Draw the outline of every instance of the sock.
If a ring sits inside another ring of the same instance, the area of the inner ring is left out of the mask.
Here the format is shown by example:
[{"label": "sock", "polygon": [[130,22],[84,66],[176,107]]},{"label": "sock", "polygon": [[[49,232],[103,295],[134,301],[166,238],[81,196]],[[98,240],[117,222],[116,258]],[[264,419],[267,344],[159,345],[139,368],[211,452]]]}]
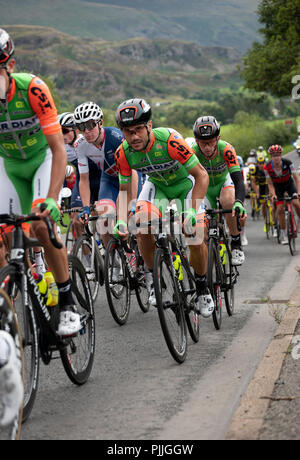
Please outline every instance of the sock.
[{"label": "sock", "polygon": [[199,275],[195,273],[196,288],[198,293],[200,293],[207,289],[207,278],[206,274],[204,275]]},{"label": "sock", "polygon": [[237,236],[235,236],[231,235],[231,246],[234,248],[240,248],[241,246],[241,238],[239,233]]},{"label": "sock", "polygon": [[56,283],[58,288],[59,294],[59,303],[60,307],[68,306],[70,305],[74,305],[75,303],[72,296],[70,279],[64,283]]}]

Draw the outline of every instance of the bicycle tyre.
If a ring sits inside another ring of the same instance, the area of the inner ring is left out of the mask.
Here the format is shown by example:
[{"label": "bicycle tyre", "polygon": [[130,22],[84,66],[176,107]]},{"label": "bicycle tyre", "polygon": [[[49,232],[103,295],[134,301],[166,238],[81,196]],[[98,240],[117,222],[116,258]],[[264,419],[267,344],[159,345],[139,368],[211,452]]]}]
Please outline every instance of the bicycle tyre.
[{"label": "bicycle tyre", "polygon": [[136,280],[136,285],[135,289],[137,301],[139,306],[143,313],[147,313],[150,309],[149,298],[149,293],[147,288],[146,281],[144,262],[141,256],[138,246],[137,242],[134,238],[131,243],[131,246],[135,253],[137,266],[137,270],[135,274]]},{"label": "bicycle tyre", "polygon": [[[19,362],[23,383],[24,381],[24,360],[22,344],[22,338],[21,336],[17,318],[11,302],[6,292],[2,289],[0,289],[0,330],[3,330],[9,333],[12,337],[14,341],[16,347],[17,357]],[[20,438],[22,420],[23,408],[23,404],[22,404],[18,413],[12,422],[7,426],[0,428],[0,440],[19,440]]]},{"label": "bicycle tyre", "polygon": [[295,219],[294,214],[293,216],[290,210],[288,214],[287,228],[288,240],[290,252],[291,255],[294,256],[296,252],[296,239],[295,235],[297,235],[295,228]]},{"label": "bicycle tyre", "polygon": [[[190,268],[186,265],[190,265],[187,260],[184,256],[181,260],[182,260],[183,279],[182,282],[183,294],[184,296],[186,309],[185,310],[185,318],[189,333],[192,339],[195,343],[199,342],[200,334],[200,314],[195,311],[196,285],[190,274]],[[189,293],[194,290],[194,294]]]},{"label": "bicycle tyre", "polygon": [[72,382],[79,386],[85,384],[89,378],[93,366],[95,351],[95,320],[93,304],[90,291],[89,283],[83,266],[80,260],[75,255],[69,255],[68,259],[72,294],[79,314],[80,312],[82,328],[76,336],[65,339],[65,347],[60,350],[60,354],[63,366],[67,375]]},{"label": "bicycle tyre", "polygon": [[164,337],[168,348],[172,356],[177,363],[181,364],[185,361],[187,354],[187,328],[182,304],[176,283],[173,264],[166,257],[163,249],[158,248],[155,252],[153,272],[154,288],[156,297],[158,314]]},{"label": "bicycle tyre", "polygon": [[224,297],[226,309],[228,316],[232,316],[234,312],[234,299],[235,301],[234,292],[234,281],[233,283],[234,267],[232,266],[231,259],[231,251],[227,242],[226,243],[226,252],[227,256],[226,259],[226,264],[222,265],[224,274],[224,279],[226,283],[225,289],[224,292]]},{"label": "bicycle tyre", "polygon": [[208,258],[208,267],[207,272],[208,286],[214,301],[214,310],[212,315],[215,328],[220,331],[222,320],[222,291],[221,293],[222,277],[220,271],[221,269],[222,271],[217,244],[213,238],[209,239]]},{"label": "bicycle tyre", "polygon": [[103,259],[99,251],[97,243],[95,241],[94,254],[94,261],[87,262],[86,256],[92,253],[92,243],[89,236],[83,235],[77,239],[73,249],[72,254],[78,257],[81,261],[86,271],[87,277],[89,281],[92,297],[93,301],[95,302],[97,298],[99,291],[100,286],[104,285],[104,268]]},{"label": "bicycle tyre", "polygon": [[30,283],[28,283],[28,297],[29,307],[24,314],[22,280],[16,268],[10,264],[3,267],[0,271],[0,288],[4,289],[11,301],[16,314],[22,338],[22,344],[24,360],[24,391],[23,414],[22,421],[25,422],[29,417],[34,405],[38,389],[40,360],[39,345],[39,336],[38,327],[34,310],[35,300],[35,296],[33,292],[30,288]]},{"label": "bicycle tyre", "polygon": [[[131,300],[130,289],[129,276],[127,272],[127,269],[123,254],[118,242],[114,239],[111,239],[107,246],[105,256],[104,272],[105,286],[107,299],[111,313],[115,321],[121,326],[127,322],[129,316]],[[120,266],[120,269],[117,281],[113,279],[113,269]]]},{"label": "bicycle tyre", "polygon": [[266,206],[265,213],[265,220],[264,218],[266,230],[266,235],[267,239],[270,239],[270,233],[271,229],[270,220],[270,210],[268,206]]}]

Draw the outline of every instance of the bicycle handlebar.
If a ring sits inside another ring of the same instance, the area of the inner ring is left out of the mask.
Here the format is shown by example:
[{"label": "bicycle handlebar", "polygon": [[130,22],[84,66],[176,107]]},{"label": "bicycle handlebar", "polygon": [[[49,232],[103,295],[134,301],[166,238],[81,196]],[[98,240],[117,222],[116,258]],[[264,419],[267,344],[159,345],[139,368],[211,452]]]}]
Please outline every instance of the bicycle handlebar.
[{"label": "bicycle handlebar", "polygon": [[[45,221],[50,240],[54,247],[60,250],[63,246],[56,238],[55,234],[53,230],[53,226],[48,216],[43,218],[35,214],[31,214],[26,216],[18,216],[14,214],[0,214],[0,223],[6,224],[10,226],[19,227],[24,223],[31,221],[36,221],[43,220]],[[42,203],[41,208],[42,213],[45,208]],[[27,238],[28,242],[31,240]]]}]

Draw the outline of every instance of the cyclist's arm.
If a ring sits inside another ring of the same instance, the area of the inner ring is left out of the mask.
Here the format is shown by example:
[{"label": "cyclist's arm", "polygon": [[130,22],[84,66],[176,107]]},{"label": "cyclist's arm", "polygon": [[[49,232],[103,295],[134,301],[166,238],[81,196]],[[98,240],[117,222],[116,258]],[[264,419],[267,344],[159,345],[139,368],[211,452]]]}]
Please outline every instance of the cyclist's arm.
[{"label": "cyclist's arm", "polygon": [[257,184],[256,183],[255,177],[254,176],[250,176],[250,177],[252,188],[255,194],[258,195],[259,191],[259,188]]},{"label": "cyclist's arm", "polygon": [[267,179],[267,183],[269,191],[270,196],[272,197],[276,197],[276,194],[274,186],[271,178],[269,176]]},{"label": "cyclist's arm", "polygon": [[168,142],[168,152],[171,158],[180,162],[186,169],[188,173],[195,177],[195,184],[193,189],[192,200],[192,206],[196,211],[200,205],[197,206],[196,200],[203,200],[206,194],[208,188],[209,182],[209,177],[207,172],[203,166],[200,163],[194,151],[187,143],[183,138],[179,136],[177,132],[175,132],[170,135]]},{"label": "cyclist's arm", "polygon": [[67,155],[60,125],[58,119],[57,112],[53,98],[47,85],[38,77],[34,77],[30,83],[28,90],[28,95],[29,103],[39,119],[42,129],[53,155],[51,177],[50,185],[48,194],[48,198],[52,198],[56,201],[58,197],[65,178],[65,170],[67,162]]},{"label": "cyclist's arm", "polygon": [[209,177],[207,172],[203,166],[199,163],[195,166],[189,170],[189,174],[191,174],[195,179],[195,184],[193,188],[192,195],[192,208],[197,211],[200,207],[201,203],[206,195],[209,183]]},{"label": "cyclist's arm", "polygon": [[80,175],[79,186],[79,190],[82,203],[83,207],[91,206],[90,205],[90,186],[89,173],[81,173]]},{"label": "cyclist's arm", "polygon": [[299,195],[300,193],[300,180],[298,175],[295,171],[295,173],[293,173],[292,177],[294,178],[296,185],[298,193]]},{"label": "cyclist's arm", "polygon": [[245,186],[242,175],[236,152],[232,145],[228,144],[225,148],[223,154],[228,170],[235,187],[235,200],[243,203],[245,199]]},{"label": "cyclist's arm", "polygon": [[136,172],[131,169],[128,162],[122,145],[115,152],[115,161],[117,170],[119,174],[119,195],[118,197],[117,220],[127,223],[128,219],[128,208],[129,202],[132,198],[132,178],[134,177],[133,173]]}]

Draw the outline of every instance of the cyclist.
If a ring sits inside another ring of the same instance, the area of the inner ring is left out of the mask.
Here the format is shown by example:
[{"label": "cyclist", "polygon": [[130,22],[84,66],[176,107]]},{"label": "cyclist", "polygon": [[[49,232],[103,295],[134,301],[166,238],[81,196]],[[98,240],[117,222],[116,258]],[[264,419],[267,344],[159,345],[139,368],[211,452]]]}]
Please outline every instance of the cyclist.
[{"label": "cyclist", "polygon": [[[31,211],[39,213],[43,217],[49,215],[57,222],[60,218],[60,212],[57,204],[57,200],[64,180],[66,165],[66,152],[54,102],[48,87],[39,77],[23,73],[12,73],[15,65],[13,41],[5,30],[0,29],[0,169],[1,173],[0,188],[0,212],[4,213],[27,214]],[[65,248],[58,250],[51,244],[45,224],[42,220],[37,222],[32,222],[32,228],[37,238],[45,249],[46,258],[55,278],[59,291],[59,303],[61,308],[58,334],[62,336],[76,334],[80,329],[80,317],[75,308],[71,290],[67,256]],[[46,210],[41,213],[39,207],[42,203],[46,203]]]},{"label": "cyclist", "polygon": [[3,427],[11,423],[17,415],[22,404],[24,391],[20,367],[20,362],[17,357],[16,348],[13,338],[9,333],[3,330],[0,330],[0,427]]},{"label": "cyclist", "polygon": [[300,180],[292,162],[286,158],[282,158],[283,149],[279,144],[269,146],[268,153],[271,157],[271,161],[265,166],[268,188],[273,201],[276,201],[276,205],[280,231],[281,244],[288,244],[288,239],[286,233],[286,229],[283,198],[285,193],[286,193],[293,198],[292,202],[298,218],[298,223],[300,216],[300,204],[298,196],[300,192]]},{"label": "cyclist", "polygon": [[[268,191],[267,178],[265,172],[265,165],[266,163],[264,155],[258,155],[257,160],[257,166],[252,165],[251,180],[252,189],[255,194],[256,198],[262,207],[262,211],[264,218],[266,215],[266,202],[264,198],[268,195]],[[272,208],[273,223],[275,221],[275,211],[273,207]],[[273,236],[277,238],[277,231],[275,227],[273,231]],[[264,229],[265,233],[267,230],[265,224]]]},{"label": "cyclist", "polygon": [[[115,214],[116,210],[116,204],[119,193],[119,183],[118,174],[115,163],[115,152],[124,139],[121,131],[114,127],[103,127],[103,114],[102,109],[95,103],[90,101],[77,106],[74,112],[74,118],[78,129],[84,134],[78,141],[76,147],[80,177],[79,189],[82,202],[85,211],[79,215],[79,218],[87,218],[90,212],[89,206],[91,202],[89,180],[89,166],[88,159],[92,160],[102,172],[98,198],[96,209],[99,215],[104,214]],[[100,229],[101,240],[106,248],[109,241],[112,228],[107,227],[108,222],[101,222]],[[132,186],[133,198],[135,199],[137,195],[140,182],[137,174],[135,174]]]},{"label": "cyclist", "polygon": [[209,186],[207,191],[205,203],[208,208],[216,209],[216,199],[220,198],[221,206],[225,209],[232,208],[232,214],[226,214],[226,220],[231,237],[232,255],[232,264],[237,266],[244,264],[245,256],[242,247],[240,233],[237,228],[235,212],[238,208],[240,212],[242,225],[244,226],[247,214],[243,204],[245,197],[245,187],[236,153],[234,147],[228,143],[220,139],[220,126],[214,116],[202,116],[197,119],[194,124],[193,130],[195,141],[193,148],[200,162],[207,171],[209,176]]},{"label": "cyclist", "polygon": [[[78,208],[82,207],[82,202],[80,196],[79,187],[80,173],[79,175],[77,152],[76,148],[80,139],[84,137],[80,134],[78,129],[77,129],[73,113],[69,112],[65,112],[58,117],[61,125],[68,158],[68,162],[74,166],[76,170],[76,180],[72,192],[70,204],[71,208]],[[99,187],[101,176],[101,172],[95,163],[88,158],[89,174],[89,178],[91,198],[92,203],[97,200],[99,192]],[[74,236],[76,240],[81,235],[82,231],[81,224],[78,219],[78,213],[75,212],[71,214]]]},{"label": "cyclist", "polygon": [[268,154],[266,150],[265,150],[263,146],[259,146],[257,150],[257,156],[264,156],[265,160],[268,161],[270,160],[268,159],[270,159]]},{"label": "cyclist", "polygon": [[256,164],[257,154],[256,150],[255,149],[251,149],[250,151],[249,158],[248,156],[246,163],[248,167],[251,164]]},{"label": "cyclist", "polygon": [[[130,194],[130,185],[133,168],[148,175],[141,193],[138,198],[136,209],[136,221],[147,222],[154,216],[159,217],[165,213],[170,201],[176,200],[177,210],[184,213],[184,228],[190,223],[196,228],[196,237],[190,243],[190,261],[195,273],[198,298],[197,307],[202,316],[208,317],[212,314],[214,307],[213,300],[208,288],[206,276],[208,255],[206,246],[203,241],[204,213],[203,201],[208,185],[208,176],[205,170],[200,164],[194,153],[178,132],[168,128],[152,128],[152,113],[150,105],[143,99],[136,98],[122,102],[116,112],[116,121],[126,139],[116,152],[116,162],[120,180],[120,200],[118,214],[119,219],[115,227],[115,233],[124,238],[128,237],[127,224],[127,217],[126,194]],[[140,232],[137,236],[140,250],[148,270],[149,304],[156,305],[153,283],[153,268],[155,244],[153,234]],[[120,232],[121,225],[125,227],[124,231]]]}]

